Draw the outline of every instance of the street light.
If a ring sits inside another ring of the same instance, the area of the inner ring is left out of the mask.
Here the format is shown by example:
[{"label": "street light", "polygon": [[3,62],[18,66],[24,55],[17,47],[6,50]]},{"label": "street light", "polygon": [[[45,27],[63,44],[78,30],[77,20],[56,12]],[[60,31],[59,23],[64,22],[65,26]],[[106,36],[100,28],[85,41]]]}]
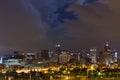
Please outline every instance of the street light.
[{"label": "street light", "polygon": [[69,77],[70,71],[66,70],[65,71],[67,75],[66,80],[69,80]]},{"label": "street light", "polygon": [[30,67],[29,75],[29,79],[32,80],[32,76],[31,71],[32,73],[32,67]]}]

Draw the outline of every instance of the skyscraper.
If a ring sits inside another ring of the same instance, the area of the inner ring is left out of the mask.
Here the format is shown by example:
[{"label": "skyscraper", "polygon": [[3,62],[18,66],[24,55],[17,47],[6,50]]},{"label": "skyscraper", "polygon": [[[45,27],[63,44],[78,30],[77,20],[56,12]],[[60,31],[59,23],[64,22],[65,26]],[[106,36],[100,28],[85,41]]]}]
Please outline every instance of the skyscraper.
[{"label": "skyscraper", "polygon": [[86,62],[86,58],[85,60],[86,54],[85,52],[82,48],[77,54],[77,62],[81,64],[85,64]]},{"label": "skyscraper", "polygon": [[58,44],[55,46],[55,50],[56,54],[61,54],[61,46],[62,45]]},{"label": "skyscraper", "polygon": [[116,50],[114,50],[113,53],[113,61],[115,64],[118,60],[117,61],[118,57],[118,54]]},{"label": "skyscraper", "polygon": [[111,49],[109,45],[109,42],[107,42],[106,41],[105,46],[104,48],[106,52],[111,52]]},{"label": "skyscraper", "polygon": [[59,56],[61,53],[61,45],[59,44],[58,43],[55,47],[55,52],[57,55],[58,60],[57,61],[59,64]]},{"label": "skyscraper", "polygon": [[111,63],[113,63],[112,56],[112,52],[108,42],[107,41],[104,48],[105,52],[105,64],[108,66],[110,66]]},{"label": "skyscraper", "polygon": [[49,50],[43,50],[45,49],[41,50],[41,59],[44,60],[49,60]]},{"label": "skyscraper", "polygon": [[97,55],[96,57],[97,53],[97,49],[94,47],[90,49],[90,51],[91,63],[96,64],[97,62]]}]

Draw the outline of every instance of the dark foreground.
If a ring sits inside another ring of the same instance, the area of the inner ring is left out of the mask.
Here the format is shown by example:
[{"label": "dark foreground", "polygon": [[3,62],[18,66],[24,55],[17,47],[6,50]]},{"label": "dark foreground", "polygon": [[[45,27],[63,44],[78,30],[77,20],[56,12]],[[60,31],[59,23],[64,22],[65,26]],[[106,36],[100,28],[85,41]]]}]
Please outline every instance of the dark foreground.
[{"label": "dark foreground", "polygon": [[100,76],[91,75],[85,76],[87,75],[71,75],[69,74],[65,75],[61,75],[51,74],[53,75],[49,74],[41,74],[40,72],[40,76],[38,73],[33,72],[26,74],[27,73],[23,73],[17,74],[19,73],[14,73],[0,74],[0,80],[120,80],[120,79],[119,75],[109,75],[111,74],[107,75],[98,75]]}]

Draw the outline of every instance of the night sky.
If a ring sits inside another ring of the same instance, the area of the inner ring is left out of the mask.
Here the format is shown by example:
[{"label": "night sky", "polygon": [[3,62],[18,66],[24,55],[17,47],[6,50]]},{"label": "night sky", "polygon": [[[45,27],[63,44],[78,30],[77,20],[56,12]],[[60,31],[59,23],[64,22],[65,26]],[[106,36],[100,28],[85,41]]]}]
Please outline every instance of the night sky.
[{"label": "night sky", "polygon": [[120,50],[120,0],[1,0],[0,3],[0,54],[9,53],[16,50],[27,51],[31,51],[43,49],[53,49],[55,46],[55,44],[61,44],[64,49],[74,49],[89,48],[94,46],[101,49],[101,51],[104,46],[105,41],[109,41],[112,48],[116,48],[116,49]]}]

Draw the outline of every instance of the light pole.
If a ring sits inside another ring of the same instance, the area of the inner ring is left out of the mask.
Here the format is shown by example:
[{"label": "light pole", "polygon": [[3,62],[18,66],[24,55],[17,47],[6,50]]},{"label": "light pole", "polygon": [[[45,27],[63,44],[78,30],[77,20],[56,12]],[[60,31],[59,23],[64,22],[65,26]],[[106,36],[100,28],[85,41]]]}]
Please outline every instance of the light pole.
[{"label": "light pole", "polygon": [[32,73],[32,68],[30,67],[29,75],[29,79],[32,80],[32,76],[31,71]]},{"label": "light pole", "polygon": [[30,80],[31,80],[31,70],[30,72]]}]

